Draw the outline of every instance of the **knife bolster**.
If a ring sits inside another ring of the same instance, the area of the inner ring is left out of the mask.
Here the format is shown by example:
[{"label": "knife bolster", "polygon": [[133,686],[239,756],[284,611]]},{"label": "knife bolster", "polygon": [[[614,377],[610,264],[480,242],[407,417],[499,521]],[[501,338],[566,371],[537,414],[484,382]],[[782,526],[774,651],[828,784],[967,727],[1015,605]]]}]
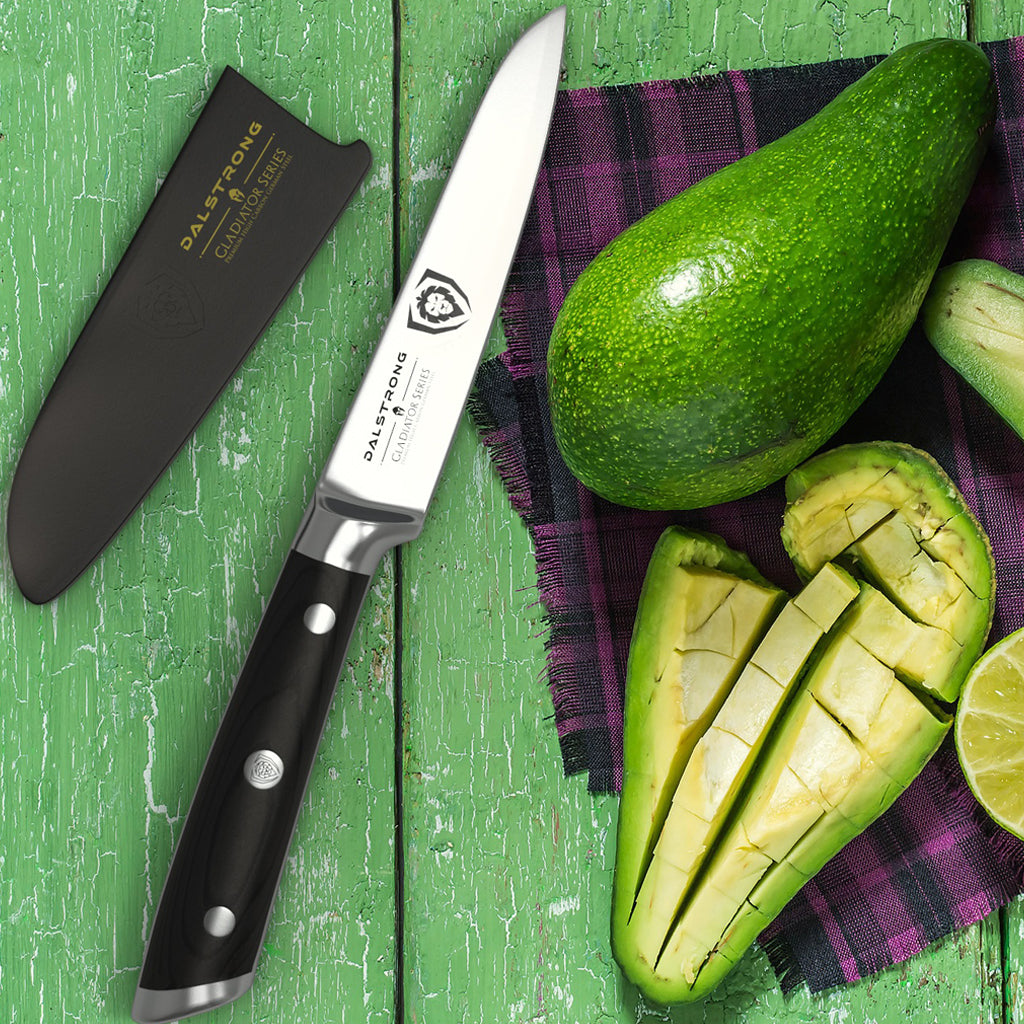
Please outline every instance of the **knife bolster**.
[{"label": "knife bolster", "polygon": [[229,980],[172,990],[138,988],[135,997],[131,1013],[132,1019],[139,1024],[163,1024],[212,1009],[238,998],[252,987],[255,970],[244,975]]},{"label": "knife bolster", "polygon": [[424,514],[406,509],[382,506],[370,507],[334,492],[329,493],[320,487],[303,518],[293,548],[308,557],[327,564],[361,574],[371,575],[386,551],[419,535],[423,526]]}]

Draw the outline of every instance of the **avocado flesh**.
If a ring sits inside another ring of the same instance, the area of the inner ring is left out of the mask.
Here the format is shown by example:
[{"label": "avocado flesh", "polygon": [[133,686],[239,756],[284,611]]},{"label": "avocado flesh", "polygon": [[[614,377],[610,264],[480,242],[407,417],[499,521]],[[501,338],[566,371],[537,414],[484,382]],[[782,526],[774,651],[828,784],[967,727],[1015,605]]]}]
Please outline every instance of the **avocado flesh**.
[{"label": "avocado flesh", "polygon": [[[990,623],[995,584],[989,542],[957,490],[929,456],[903,445],[887,443],[843,447],[810,460],[789,476],[784,540],[801,573],[812,572],[810,583],[784,607],[754,651],[685,765],[640,888],[632,919],[619,929],[613,951],[626,974],[651,998],[665,1003],[692,1000],[711,990],[784,905],[839,849],[887,809],[933,754],[950,728],[950,716],[937,701],[955,699],[967,669],[983,646]],[[841,517],[856,539],[831,541],[842,564],[803,561],[805,538],[827,535],[831,523]],[[812,638],[815,626],[823,634],[806,656],[794,648]],[[832,584],[808,601],[811,585],[821,579]],[[814,746],[797,742],[802,732],[814,738]]]},{"label": "avocado flesh", "polygon": [[[880,727],[887,735],[873,735],[870,742],[877,755],[871,758],[877,770],[866,771],[857,778],[837,811],[822,816],[794,846],[785,859],[767,871],[752,892],[733,923],[724,945],[724,953],[736,961],[755,939],[762,929],[831,858],[888,808],[938,749],[949,730],[951,718],[925,699],[917,699],[904,688],[899,698],[893,698],[884,713],[877,716]],[[898,707],[902,717],[889,717]]]},{"label": "avocado flesh", "polygon": [[961,645],[976,628],[978,617],[987,617],[988,609],[983,599],[976,596],[958,573],[946,562],[935,558],[929,553],[912,525],[903,514],[897,513],[879,524],[861,537],[848,550],[849,555],[861,562],[865,573],[870,579],[884,580],[897,603],[906,609],[915,620],[935,625],[949,633]]},{"label": "avocado flesh", "polygon": [[640,599],[627,671],[624,741],[624,776],[620,808],[613,901],[613,943],[628,919],[656,838],[661,830],[671,797],[690,751],[713,717],[786,595],[763,578],[745,556],[729,548],[720,538],[670,526],[655,545]]},{"label": "avocado flesh", "polygon": [[860,594],[844,618],[844,627],[848,634],[904,680],[933,692],[944,691],[963,650],[949,633],[937,627],[912,620],[878,590],[862,581]]},{"label": "avocado flesh", "polygon": [[[729,812],[803,668],[818,643],[858,593],[857,585],[845,571],[831,564],[823,567],[798,596],[784,606],[755,650],[704,735],[695,744],[679,780],[630,917],[617,929],[616,942],[620,965],[639,983],[650,976],[669,928],[708,851],[713,846]],[[800,608],[811,610],[813,618]]]},{"label": "avocado flesh", "polygon": [[[735,964],[766,924],[829,859],[887,809],[939,747],[951,721],[931,703],[918,700],[883,664],[874,661],[839,625],[824,652],[807,671],[801,687],[753,777],[746,802],[715,849],[701,877],[697,892],[675,924],[658,966],[665,976],[677,978],[674,999],[697,998],[707,992]],[[872,698],[879,703],[874,714],[868,707]]]},{"label": "avocado flesh", "polygon": [[745,801],[734,811],[729,825],[705,865],[693,896],[674,923],[657,968],[669,975],[680,975],[691,987],[708,960],[715,957],[732,922],[755,887],[826,814],[837,811],[860,775],[874,768],[868,756],[802,686],[751,775]]},{"label": "avocado flesh", "polygon": [[[950,639],[937,637],[936,660],[952,659],[953,669],[935,671],[920,683],[942,701],[955,700],[971,665],[981,653],[994,610],[994,566],[989,541],[952,481],[930,456],[906,444],[880,442],[842,446],[815,457],[792,472],[786,482],[787,505],[782,532],[783,542],[800,574],[813,573],[825,560],[841,557],[914,622],[943,631]],[[834,526],[851,522],[851,509],[870,509],[870,514],[852,517],[861,531],[850,541],[851,530]],[[919,647],[918,658],[927,652]]]},{"label": "avocado flesh", "polygon": [[752,493],[781,477],[829,438],[877,384],[915,319],[987,146],[995,101],[990,65],[981,50],[960,40],[931,40],[906,46],[880,63],[797,130],[699,181],[628,228],[599,254],[573,284],[556,319],[548,352],[549,396],[555,439],[569,469],[590,489],[615,503],[644,508],[695,509]]},{"label": "avocado flesh", "polygon": [[953,264],[940,270],[935,276],[921,311],[922,324],[927,337],[937,351],[988,403],[1017,434],[1024,436],[1024,277],[987,260],[974,259]]}]

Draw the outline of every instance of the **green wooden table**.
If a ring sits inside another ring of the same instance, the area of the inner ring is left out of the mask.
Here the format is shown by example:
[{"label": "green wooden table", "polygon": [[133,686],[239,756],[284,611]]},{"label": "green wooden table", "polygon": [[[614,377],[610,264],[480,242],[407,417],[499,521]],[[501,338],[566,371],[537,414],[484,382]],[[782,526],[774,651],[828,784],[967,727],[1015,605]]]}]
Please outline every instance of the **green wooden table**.
[{"label": "green wooden table", "polygon": [[[73,587],[48,607],[23,600],[4,559],[0,590],[0,1021],[126,1022],[155,902],[211,737],[279,567],[478,99],[511,41],[547,7],[533,0],[408,0],[390,5],[338,0],[284,0],[279,4],[153,0],[0,0],[0,233],[7,242],[0,265],[0,481],[5,501],[20,448],[47,390],[225,63],[236,67],[318,131],[342,141],[363,137],[376,161],[357,198],[227,392],[115,542]],[[328,726],[252,993],[205,1018],[213,1022],[582,1022],[1021,1021],[1024,1010],[1017,979],[1024,954],[1024,911],[1015,906],[872,979],[822,996],[781,996],[763,954],[753,952],[708,1002],[670,1012],[643,1004],[622,980],[610,956],[607,931],[616,798],[588,796],[584,780],[563,778],[543,675],[543,629],[529,541],[467,419],[462,426],[422,537],[384,565],[374,584]],[[1024,32],[1024,0],[821,0],[604,3],[576,0],[569,7],[566,86],[622,82],[879,53],[933,34],[993,39]]]}]

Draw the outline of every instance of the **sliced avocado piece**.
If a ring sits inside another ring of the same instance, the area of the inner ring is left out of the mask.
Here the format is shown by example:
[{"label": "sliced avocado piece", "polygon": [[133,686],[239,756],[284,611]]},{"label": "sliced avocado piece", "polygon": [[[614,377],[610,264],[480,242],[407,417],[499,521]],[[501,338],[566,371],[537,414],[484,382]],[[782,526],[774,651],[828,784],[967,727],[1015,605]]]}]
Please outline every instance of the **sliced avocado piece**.
[{"label": "sliced avocado piece", "polygon": [[[846,730],[825,711],[809,690],[811,679],[807,678],[784,723],[785,731],[795,733],[795,739],[789,744],[780,744],[779,753],[785,757],[787,767],[814,796],[825,812],[842,809],[857,778],[872,767],[870,760]],[[791,849],[792,845],[773,858],[777,861]],[[851,690],[857,681],[849,679]]]},{"label": "sliced avocado piece", "polygon": [[[891,488],[886,500],[862,496],[855,498],[847,496],[842,499],[842,504],[834,518],[817,517],[811,520],[802,541],[804,562],[808,565],[824,564],[838,552],[844,551],[862,535],[890,516],[893,511],[891,501],[896,500]],[[889,477],[885,479],[889,489],[896,482]],[[806,572],[800,564],[797,571],[806,578]]]},{"label": "sliced avocado piece", "polygon": [[[857,596],[859,592],[858,584],[845,570],[835,564],[825,564],[818,570],[813,587],[807,586],[791,600],[792,607],[803,612],[824,632],[830,630],[844,611]],[[762,667],[768,668],[762,644],[755,651],[750,661],[755,664],[755,657],[760,659]]]},{"label": "sliced avocado piece", "polygon": [[949,716],[925,695],[916,696],[898,679],[893,671],[876,658],[846,632],[842,631],[822,653],[806,677],[806,691],[862,745],[878,768],[901,786],[908,784],[923,767],[922,748],[932,754],[948,728]]},{"label": "sliced avocado piece", "polygon": [[[639,977],[645,977],[656,962],[666,936],[666,925],[674,919],[706,854],[713,845],[761,749],[783,709],[804,666],[825,633],[860,592],[855,581],[842,569],[829,563],[780,612],[757,647],[708,728],[693,747],[676,788],[646,876],[642,879],[634,910],[618,931],[616,949],[622,951],[619,964],[630,958],[630,968]],[[661,859],[673,865],[674,871],[654,870]]]},{"label": "sliced avocado piece", "polygon": [[[782,530],[783,542],[799,572],[806,577],[827,560],[841,557],[913,621],[945,631],[960,649],[952,667],[920,683],[942,701],[955,701],[966,674],[983,649],[994,610],[994,567],[989,540],[954,484],[932,457],[908,445],[888,442],[845,445],[812,458],[789,475],[786,485],[787,504]],[[941,655],[951,657],[957,652],[943,639]],[[841,521],[850,527],[834,528]],[[885,505],[890,514],[879,515]]]},{"label": "sliced avocado piece", "polygon": [[857,540],[847,551],[863,568],[869,579],[879,580],[892,595],[896,603],[907,611],[914,620],[934,625],[948,632],[961,645],[976,631],[978,618],[987,619],[988,607],[984,599],[976,597],[955,569],[947,562],[936,559],[924,548],[921,536],[903,515],[897,514],[884,520]]},{"label": "sliced avocado piece", "polygon": [[899,784],[905,787],[916,777],[925,763],[939,747],[952,722],[952,716],[923,693],[915,693],[898,682],[886,694],[874,725],[862,742],[877,765]]},{"label": "sliced avocado piece", "polygon": [[613,942],[626,924],[685,760],[725,698],[750,653],[762,637],[785,598],[784,592],[766,581],[745,555],[733,550],[720,538],[675,526],[665,530],[654,548],[641,594],[628,663],[625,698],[624,771],[620,804],[613,902]]},{"label": "sliced avocado piece", "polygon": [[893,686],[900,685],[893,671],[872,655],[843,630],[824,651],[808,675],[807,690],[831,715],[845,726],[852,734],[863,742],[869,734],[880,712],[884,700]]},{"label": "sliced avocado piece", "polygon": [[784,606],[768,631],[749,657],[749,663],[759,668],[779,682],[788,682],[793,679],[805,659],[808,645],[813,646],[824,632],[831,628],[839,616],[858,594],[858,585],[845,569],[830,563],[823,566],[801,592]]},{"label": "sliced avocado piece", "polygon": [[[769,867],[738,910],[715,950],[699,973],[691,990],[695,998],[711,990],[742,956],[764,929],[811,878],[847,843],[888,809],[939,747],[949,727],[950,717],[925,698],[915,705],[910,704],[891,720],[888,743],[882,744],[876,736],[873,747],[890,752],[883,761],[875,761],[859,743],[854,742],[864,757],[865,769],[859,773],[836,806],[821,816],[800,838],[786,856]],[[895,767],[897,750],[904,768],[896,773],[903,781],[894,780],[887,770]],[[810,695],[804,690],[799,698]]]},{"label": "sliced avocado piece", "polygon": [[912,620],[878,590],[866,583],[862,583],[860,595],[844,616],[843,625],[846,632],[901,677],[934,693],[946,692],[962,650],[950,633],[937,627]]},{"label": "sliced avocado piece", "polygon": [[[749,902],[770,917],[774,917],[808,879],[818,872],[838,851],[886,810],[917,775],[941,744],[951,724],[951,717],[925,695],[916,695],[897,681],[886,693],[873,724],[856,744],[864,752],[867,768],[857,776],[836,809],[825,814],[794,845],[783,861],[768,870],[749,896]],[[845,708],[858,706],[852,676],[846,676],[851,682],[849,695],[843,695],[841,682],[829,686],[833,706]],[[829,669],[841,680],[845,671],[844,659],[837,658]],[[808,694],[817,684],[820,691],[825,689],[810,673],[807,679]],[[819,661],[816,671],[825,671],[823,662]]]},{"label": "sliced avocado piece", "polygon": [[665,973],[680,972],[693,981],[716,954],[732,922],[764,875],[785,859],[792,849],[822,818],[842,803],[863,772],[872,770],[871,763],[849,734],[831,718],[801,686],[773,733],[750,776],[750,781],[693,887],[692,895],[674,924],[656,969]]},{"label": "sliced avocado piece", "polygon": [[[786,684],[779,681],[751,660],[744,668],[736,685],[742,687],[741,694],[734,700],[726,699],[709,728],[725,734],[719,738],[721,745],[731,748],[730,737],[738,739],[747,750],[755,745],[768,723],[777,715],[779,707],[786,694]],[[777,668],[775,672],[785,680],[794,678],[800,670],[803,660],[791,667],[792,675],[788,676]],[[812,634],[801,638],[801,642],[812,647],[822,635],[819,630]],[[714,774],[720,779],[727,766],[719,757]],[[787,616],[786,622],[794,621]]]},{"label": "sliced avocado piece", "polygon": [[765,918],[774,916],[798,889],[846,843],[891,805],[940,744],[950,721],[930,700],[920,700],[844,631],[845,618],[828,636],[752,772],[744,795],[702,868],[664,946],[656,970],[663,975],[677,974],[687,980],[692,999],[729,969],[756,935]]}]

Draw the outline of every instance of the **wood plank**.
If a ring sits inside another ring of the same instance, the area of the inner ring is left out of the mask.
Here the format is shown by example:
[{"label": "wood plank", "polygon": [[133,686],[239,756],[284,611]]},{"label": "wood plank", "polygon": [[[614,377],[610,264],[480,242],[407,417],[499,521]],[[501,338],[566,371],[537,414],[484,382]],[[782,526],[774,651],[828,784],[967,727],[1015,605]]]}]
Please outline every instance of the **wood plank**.
[{"label": "wood plank", "polygon": [[986,0],[986,2],[975,2],[971,3],[973,35],[977,41],[992,41],[1024,34],[1024,6],[1017,0]]},{"label": "wood plank", "polygon": [[[317,474],[391,303],[391,19],[386,7],[369,19],[362,4],[301,1],[284,5],[157,3],[6,4],[0,60],[0,226],[12,245],[12,263],[2,270],[0,408],[3,493],[6,497],[17,456],[41,400],[225,63],[231,63],[321,132],[343,141],[364,136],[378,159],[368,183],[240,373],[183,453],[99,562],[55,604],[38,609],[21,599],[6,561],[0,579],[2,804],[0,855],[0,1000],[11,1021],[127,1019],[148,927],[198,774],[231,686]],[[390,1020],[393,1000],[393,824],[392,573],[387,566],[374,587],[327,732],[270,930],[254,993],[207,1020]]]},{"label": "wood plank", "polygon": [[[865,982],[823,995],[781,997],[764,956],[754,951],[709,1001],[669,1012],[645,1004],[622,980],[608,949],[608,921],[617,800],[587,795],[583,779],[563,779],[543,679],[542,625],[529,543],[468,423],[461,429],[423,536],[403,551],[403,706],[405,722],[406,1006],[409,1021],[681,1021],[940,1020],[955,1022],[999,1020],[1000,998],[988,981],[1000,971],[997,921],[951,936],[917,958]],[[578,86],[870,54],[927,36],[963,34],[962,12],[956,3],[905,2],[884,6],[863,2],[788,7],[790,14],[760,3],[734,2],[672,6],[643,2],[613,7],[595,1],[572,5],[567,49],[568,85]],[[472,110],[501,54],[542,9],[533,3],[460,5],[457,18],[444,17],[426,0],[407,0],[402,26],[402,159],[403,259],[408,261]],[[492,350],[502,345],[496,330]]]},{"label": "wood plank", "polygon": [[[991,984],[999,987],[1003,1003],[1002,1020],[1016,1024],[1024,1020],[1024,989],[1021,984],[1022,963],[1024,963],[1024,905],[1019,897],[1009,907],[995,915],[986,923],[993,935],[993,941],[1001,944],[1001,977],[990,976]],[[995,0],[990,2],[972,4],[972,36],[977,41],[993,41],[1024,34],[1024,4],[1017,0]]]},{"label": "wood plank", "polygon": [[[994,988],[998,983],[1003,1002],[1002,1021],[1014,1024],[1024,1021],[1024,988],[1021,983],[1024,960],[1024,904],[1019,897],[1006,909],[993,916],[991,926],[995,939],[1001,943],[1001,974],[998,979],[993,976],[991,980]],[[973,38],[977,41],[993,41],[1024,34],[1024,4],[1017,0],[995,0],[991,2],[972,4],[972,20]]]}]

